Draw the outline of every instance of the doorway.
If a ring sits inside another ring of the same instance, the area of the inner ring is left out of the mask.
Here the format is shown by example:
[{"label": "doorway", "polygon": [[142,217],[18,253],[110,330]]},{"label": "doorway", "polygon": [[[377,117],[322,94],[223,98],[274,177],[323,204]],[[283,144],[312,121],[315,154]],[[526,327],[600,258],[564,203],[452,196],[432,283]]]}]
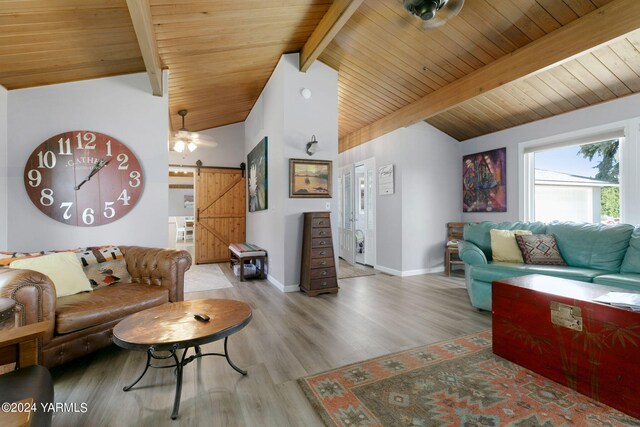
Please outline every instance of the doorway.
[{"label": "doorway", "polygon": [[364,164],[355,166],[355,189],[356,193],[354,214],[355,220],[354,227],[355,249],[355,262],[361,264],[365,264],[365,253],[366,249],[365,242],[365,235],[364,231],[366,227],[365,211],[366,213],[365,194],[366,187],[365,183],[366,177]]},{"label": "doorway", "polygon": [[360,264],[373,267],[376,263],[375,239],[376,235],[375,218],[375,159],[371,158],[360,162],[343,167],[340,174],[340,257],[351,265]]},{"label": "doorway", "polygon": [[169,212],[168,225],[169,229],[168,236],[168,247],[174,248],[188,251],[194,258],[195,254],[195,217],[194,169],[190,168],[184,168],[172,167],[169,172]]},{"label": "doorway", "polygon": [[245,176],[243,169],[235,168],[226,168],[204,167],[197,170],[195,180],[196,205],[195,220],[195,225],[197,232],[195,242],[195,264],[229,262],[229,243],[245,242],[246,207]]}]

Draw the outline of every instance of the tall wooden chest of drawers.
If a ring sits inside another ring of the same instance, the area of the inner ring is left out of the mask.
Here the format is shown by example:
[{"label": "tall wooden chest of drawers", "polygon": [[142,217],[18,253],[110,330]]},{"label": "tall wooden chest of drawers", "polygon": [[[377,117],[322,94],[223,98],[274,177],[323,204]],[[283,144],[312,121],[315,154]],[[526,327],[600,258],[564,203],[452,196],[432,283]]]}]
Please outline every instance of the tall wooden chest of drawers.
[{"label": "tall wooden chest of drawers", "polygon": [[337,280],[333,247],[332,235],[329,212],[306,212],[304,215],[304,224],[301,269],[300,289],[305,292],[310,296],[315,296],[322,293],[337,293],[339,288]]}]

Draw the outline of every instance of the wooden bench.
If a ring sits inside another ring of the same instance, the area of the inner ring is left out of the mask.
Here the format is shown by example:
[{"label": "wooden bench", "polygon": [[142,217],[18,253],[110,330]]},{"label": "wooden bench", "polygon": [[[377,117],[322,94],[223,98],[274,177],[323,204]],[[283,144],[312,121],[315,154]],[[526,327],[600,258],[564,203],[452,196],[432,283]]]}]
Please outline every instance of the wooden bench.
[{"label": "wooden bench", "polygon": [[239,263],[240,275],[240,280],[245,281],[245,262],[250,262],[254,264],[259,261],[260,266],[258,278],[265,279],[265,265],[267,254],[265,250],[253,244],[247,243],[231,243],[229,246],[230,260],[230,264],[233,269],[234,260]]}]

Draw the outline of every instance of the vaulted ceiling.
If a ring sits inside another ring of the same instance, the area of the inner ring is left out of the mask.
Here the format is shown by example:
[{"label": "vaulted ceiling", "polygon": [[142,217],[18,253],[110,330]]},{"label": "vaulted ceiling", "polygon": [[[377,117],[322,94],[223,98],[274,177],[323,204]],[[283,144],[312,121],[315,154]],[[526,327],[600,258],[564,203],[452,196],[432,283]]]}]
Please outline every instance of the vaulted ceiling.
[{"label": "vaulted ceiling", "polygon": [[143,71],[149,71],[154,91],[158,91],[160,66],[170,68],[169,92],[170,116],[174,128],[179,127],[178,109],[188,109],[187,126],[194,131],[244,121],[282,54],[313,49],[310,57],[303,51],[306,66],[318,55],[318,59],[339,71],[339,118],[340,150],[345,150],[396,128],[424,119],[459,141],[631,94],[640,91],[640,1],[632,0],[467,0],[460,14],[441,27],[427,30],[403,9],[401,0],[164,0],[3,0],[0,4],[0,83],[9,89],[21,88]]}]

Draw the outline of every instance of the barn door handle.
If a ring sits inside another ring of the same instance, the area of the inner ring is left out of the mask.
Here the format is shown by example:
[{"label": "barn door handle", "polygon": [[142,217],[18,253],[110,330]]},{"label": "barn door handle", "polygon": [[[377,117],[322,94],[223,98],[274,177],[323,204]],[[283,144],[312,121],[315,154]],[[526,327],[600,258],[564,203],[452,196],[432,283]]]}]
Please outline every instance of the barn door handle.
[{"label": "barn door handle", "polygon": [[196,222],[199,222],[200,208],[198,208],[196,212]]}]

